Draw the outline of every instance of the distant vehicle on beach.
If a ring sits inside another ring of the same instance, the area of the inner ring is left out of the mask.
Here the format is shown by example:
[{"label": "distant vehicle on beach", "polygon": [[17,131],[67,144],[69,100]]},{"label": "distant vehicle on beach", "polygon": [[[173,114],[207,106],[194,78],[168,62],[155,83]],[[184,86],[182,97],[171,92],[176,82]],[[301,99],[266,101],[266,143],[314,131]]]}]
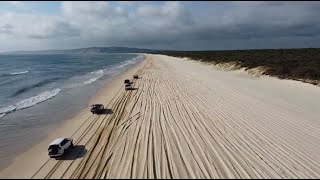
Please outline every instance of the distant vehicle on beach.
[{"label": "distant vehicle on beach", "polygon": [[134,75],[133,78],[138,79],[140,77],[138,75]]},{"label": "distant vehicle on beach", "polygon": [[130,84],[126,84],[125,86],[125,90],[131,90],[132,89],[132,85]]},{"label": "distant vehicle on beach", "polygon": [[92,107],[90,111],[94,114],[96,114],[103,113],[104,110],[104,106],[101,104],[95,104],[90,106]]},{"label": "distant vehicle on beach", "polygon": [[130,84],[130,80],[129,79],[125,79],[124,83],[126,84]]},{"label": "distant vehicle on beach", "polygon": [[61,156],[69,149],[73,148],[73,139],[71,138],[60,138],[56,139],[49,144],[48,151],[48,155],[51,157],[57,157]]}]

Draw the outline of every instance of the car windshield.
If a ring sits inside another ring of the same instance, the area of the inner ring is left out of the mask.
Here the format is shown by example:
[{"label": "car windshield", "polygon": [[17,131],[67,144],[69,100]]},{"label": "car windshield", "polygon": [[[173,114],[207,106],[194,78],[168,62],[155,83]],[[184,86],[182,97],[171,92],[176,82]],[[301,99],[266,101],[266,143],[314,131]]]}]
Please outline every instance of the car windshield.
[{"label": "car windshield", "polygon": [[60,149],[59,145],[50,145],[48,149]]},{"label": "car windshield", "polygon": [[60,147],[57,145],[50,145],[48,149],[49,154],[55,154],[59,152]]}]

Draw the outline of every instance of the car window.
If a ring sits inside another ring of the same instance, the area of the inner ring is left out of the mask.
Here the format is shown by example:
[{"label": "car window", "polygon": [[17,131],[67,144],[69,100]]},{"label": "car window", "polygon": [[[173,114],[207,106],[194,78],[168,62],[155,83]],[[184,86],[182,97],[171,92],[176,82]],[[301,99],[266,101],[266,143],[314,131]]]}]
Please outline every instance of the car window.
[{"label": "car window", "polygon": [[48,149],[59,149],[61,148],[57,145],[50,145]]},{"label": "car window", "polygon": [[59,144],[62,146],[64,146],[68,141],[69,140],[65,139]]}]

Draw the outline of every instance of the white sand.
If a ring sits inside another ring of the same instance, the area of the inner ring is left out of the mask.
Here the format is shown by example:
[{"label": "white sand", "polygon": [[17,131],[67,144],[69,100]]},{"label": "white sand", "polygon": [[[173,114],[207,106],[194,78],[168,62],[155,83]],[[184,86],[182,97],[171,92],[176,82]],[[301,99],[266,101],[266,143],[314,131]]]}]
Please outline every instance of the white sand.
[{"label": "white sand", "polygon": [[[157,55],[148,55],[144,62],[113,80],[109,86],[99,92],[97,96],[92,102],[102,102],[114,111],[112,115],[91,115],[88,108],[50,135],[48,139],[17,158],[12,165],[0,173],[0,178],[147,178],[320,178],[320,88],[309,84],[288,80],[283,80],[267,77],[253,78],[245,72],[237,71],[229,72],[219,71],[210,66],[192,61]],[[47,155],[47,144],[58,135],[72,136],[78,146],[67,155],[65,160],[49,159]],[[134,86],[137,90],[125,91],[123,87],[123,80],[127,77],[131,77],[136,71],[142,78],[135,81]]]}]

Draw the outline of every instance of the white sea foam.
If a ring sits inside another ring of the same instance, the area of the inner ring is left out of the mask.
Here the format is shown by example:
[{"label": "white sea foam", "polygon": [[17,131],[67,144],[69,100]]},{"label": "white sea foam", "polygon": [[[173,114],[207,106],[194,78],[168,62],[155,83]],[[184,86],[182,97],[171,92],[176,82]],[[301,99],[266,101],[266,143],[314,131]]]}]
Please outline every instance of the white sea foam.
[{"label": "white sea foam", "polygon": [[[72,81],[75,81],[79,83],[75,83],[69,84],[64,87],[65,89],[69,89],[77,87],[81,87],[94,82],[100,78],[104,75],[104,70],[97,70],[99,71],[95,71],[82,76],[77,77],[72,79]],[[81,82],[81,80],[82,80],[85,79],[87,80]]]},{"label": "white sea foam", "polygon": [[82,85],[86,85],[96,81],[97,80],[103,76],[104,74],[103,70],[100,70],[92,73],[95,74],[95,77],[91,78],[90,79],[85,81],[80,84]]},{"label": "white sea foam", "polygon": [[136,62],[132,60],[127,60],[129,61],[126,61],[122,64],[116,67],[118,69],[122,68],[128,65],[136,63]]},{"label": "white sea foam", "polygon": [[30,71],[21,71],[23,72],[19,72],[9,73],[12,75],[18,75],[28,73]]},{"label": "white sea foam", "polygon": [[93,71],[89,73],[79,76],[74,77],[66,81],[66,85],[61,89],[71,89],[73,88],[85,86],[85,85],[90,84],[96,81],[105,75],[111,75],[115,73],[120,69],[131,64],[135,64],[138,60],[140,60],[145,57],[142,55],[140,55],[135,58],[122,62],[119,64],[114,65],[116,66],[110,67],[96,71]]},{"label": "white sea foam", "polygon": [[133,58],[133,59],[122,62],[121,64],[113,68],[118,69],[119,69],[129,65],[132,64],[138,63],[136,62],[141,59],[142,57],[143,59],[143,56],[139,56],[135,58]]},{"label": "white sea foam", "polygon": [[11,105],[9,106],[4,108],[0,108],[0,119],[5,116],[5,115],[14,111],[15,109],[16,111],[16,107]]},{"label": "white sea foam", "polygon": [[54,89],[56,90],[48,91],[44,92],[36,96],[26,99],[23,100],[17,103],[16,106],[11,105],[7,107],[3,108],[0,109],[0,118],[4,117],[5,115],[10,113],[16,110],[22,109],[30,107],[47,100],[57,95],[61,90],[62,89]]},{"label": "white sea foam", "polygon": [[0,114],[4,114],[9,113],[17,109],[16,108],[16,107],[11,105],[9,106],[4,108],[0,108]]},{"label": "white sea foam", "polygon": [[47,100],[57,95],[57,94],[62,90],[58,88],[51,91],[46,91],[36,96],[26,99],[25,99],[21,101],[16,104],[17,110],[26,108],[30,107]]},{"label": "white sea foam", "polygon": [[86,85],[96,81],[96,80],[100,78],[92,78],[88,80],[81,83],[82,85]]},{"label": "white sea foam", "polygon": [[1,114],[0,115],[0,119],[6,115],[5,113]]}]

